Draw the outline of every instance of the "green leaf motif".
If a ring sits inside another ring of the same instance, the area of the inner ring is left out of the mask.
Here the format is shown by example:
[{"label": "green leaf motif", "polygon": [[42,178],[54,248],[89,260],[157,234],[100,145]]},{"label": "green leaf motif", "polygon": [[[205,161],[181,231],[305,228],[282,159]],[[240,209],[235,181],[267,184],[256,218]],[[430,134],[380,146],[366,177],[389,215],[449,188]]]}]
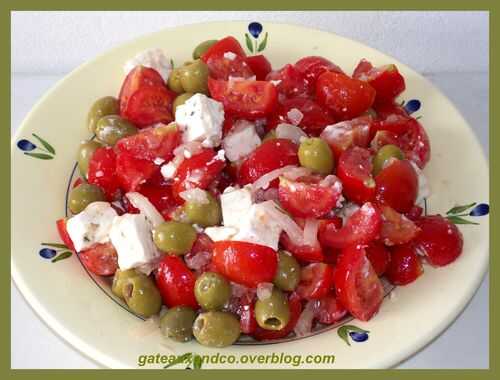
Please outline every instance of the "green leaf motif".
[{"label": "green leaf motif", "polygon": [[246,45],[248,49],[251,53],[254,53],[254,50],[251,39],[248,33],[245,33],[245,39]]},{"label": "green leaf motif", "polygon": [[464,212],[469,209],[475,206],[476,205],[476,201],[472,203],[467,205],[457,206],[454,207],[448,211],[447,212],[446,214],[449,215],[458,214]]},{"label": "green leaf motif", "polygon": [[68,248],[65,244],[53,243],[41,243],[42,246],[46,246],[55,248],[68,249]]},{"label": "green leaf motif", "polygon": [[479,223],[473,222],[456,215],[450,215],[452,216],[447,216],[447,219],[453,223],[455,224],[466,225],[479,225]]},{"label": "green leaf motif", "polygon": [[345,327],[349,332],[352,331],[362,333],[369,333],[370,331],[362,329],[356,326],[352,325],[346,325],[342,326]]},{"label": "green leaf motif", "polygon": [[191,353],[186,353],[184,354],[179,356],[174,360],[162,368],[166,369],[175,366],[179,364],[186,363],[189,365],[191,363],[193,354]]},{"label": "green leaf motif", "polygon": [[55,149],[46,141],[37,135],[38,134],[32,133],[33,136],[44,146],[47,151],[53,154],[55,154]]},{"label": "green leaf motif", "polygon": [[348,334],[348,330],[346,324],[345,326],[341,326],[337,331],[339,337],[346,342],[346,344],[350,346],[351,345],[349,341]]},{"label": "green leaf motif", "polygon": [[268,39],[268,33],[266,32],[263,40],[259,45],[257,51],[257,52],[261,52],[262,51],[266,48]]},{"label": "green leaf motif", "polygon": [[53,156],[48,154],[42,153],[38,153],[24,152],[25,155],[35,158],[45,160],[50,160],[54,158]]},{"label": "green leaf motif", "polygon": [[66,259],[72,256],[72,252],[70,251],[64,251],[50,261],[53,263]]},{"label": "green leaf motif", "polygon": [[193,369],[201,369],[203,361],[201,356],[196,354],[195,354],[193,358]]}]

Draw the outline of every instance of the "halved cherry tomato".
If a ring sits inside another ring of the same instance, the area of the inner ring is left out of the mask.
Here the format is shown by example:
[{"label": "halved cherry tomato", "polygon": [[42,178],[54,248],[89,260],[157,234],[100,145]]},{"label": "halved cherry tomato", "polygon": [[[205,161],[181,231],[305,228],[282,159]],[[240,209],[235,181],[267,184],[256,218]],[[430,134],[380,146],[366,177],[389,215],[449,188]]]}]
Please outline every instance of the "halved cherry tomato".
[{"label": "halved cherry tomato", "polygon": [[[255,149],[245,160],[242,164],[238,172],[238,184],[243,185],[254,182],[259,178],[265,174],[279,168],[289,165],[299,165],[297,152],[299,147],[294,143],[287,139],[272,139],[265,142]],[[275,180],[270,186],[277,186],[279,180]]]},{"label": "halved cherry tomato", "polygon": [[[299,245],[292,241],[287,234],[283,232],[280,237],[280,243],[284,248],[286,250],[290,252],[295,258],[301,262],[320,262],[324,261],[323,250],[318,241],[313,245]],[[296,223],[303,229],[305,225],[305,220],[300,218],[295,218]],[[319,234],[319,227],[318,232]]]},{"label": "halved cherry tomato", "polygon": [[260,283],[265,282],[272,282],[277,268],[277,255],[275,251],[269,247],[246,242],[234,241],[219,241],[214,243],[214,249],[213,262],[217,271],[232,281],[249,287],[254,288]]},{"label": "halved cherry tomato", "polygon": [[389,206],[401,213],[405,213],[411,210],[415,203],[418,191],[418,177],[416,172],[412,165],[406,160],[399,160],[395,159],[379,172],[375,178],[376,186],[376,192],[375,197],[378,203]]},{"label": "halved cherry tomato", "polygon": [[278,70],[270,72],[266,77],[266,81],[274,81],[278,93],[288,98],[299,97],[309,97],[313,92],[314,87],[311,86],[305,76],[297,70],[292,64],[288,64]]},{"label": "halved cherry tomato", "polygon": [[254,73],[244,57],[236,55],[232,58],[226,58],[223,54],[215,55],[215,54],[210,56],[206,62],[209,70],[210,77],[219,80],[227,80],[231,77],[240,78],[244,78],[246,79],[254,76]]},{"label": "halved cherry tomato", "polygon": [[276,89],[271,83],[264,81],[245,80],[243,81],[225,81],[208,78],[208,85],[211,97],[223,104],[225,113],[233,116],[253,120],[267,116],[275,110],[277,103],[277,93]]},{"label": "halved cherry tomato", "polygon": [[111,243],[106,243],[104,244],[97,244],[78,253],[79,258],[87,269],[94,274],[102,276],[109,276],[114,274],[118,268],[118,258],[116,250]]},{"label": "halved cherry tomato", "polygon": [[294,64],[294,68],[306,78],[312,86],[314,86],[319,76],[326,71],[331,71],[341,73],[343,73],[342,69],[338,66],[329,60],[323,57],[317,56],[308,56],[302,58]]},{"label": "halved cherry tomato", "polygon": [[338,264],[335,271],[335,280],[336,294],[339,300],[354,317],[363,321],[367,321],[373,317],[379,309],[383,299],[383,287],[376,273],[366,255],[365,249],[359,246],[352,246],[343,250],[338,260]]},{"label": "halved cherry tomato", "polygon": [[237,40],[233,36],[229,36],[220,40],[209,48],[203,55],[202,53],[201,59],[206,63],[210,57],[214,56],[221,55],[226,52],[231,52],[239,56],[244,57],[246,56],[245,52]]},{"label": "halved cherry tomato", "polygon": [[370,151],[360,147],[355,146],[341,153],[337,169],[337,174],[343,185],[343,192],[349,200],[361,204],[370,201],[374,198],[376,191],[376,183],[372,176],[372,157]]},{"label": "halved cherry tomato", "polygon": [[335,176],[331,175],[324,178],[318,175],[310,175],[312,176],[301,177],[295,180],[290,180],[280,176],[280,181],[278,193],[279,200],[283,208],[294,216],[302,218],[318,218],[335,208],[342,195],[342,184]]},{"label": "halved cherry tomato", "polygon": [[88,183],[99,186],[105,193],[108,201],[113,201],[117,199],[119,194],[119,188],[120,186],[118,178],[115,173],[116,171],[116,155],[114,151],[111,147],[101,147],[96,149],[89,162],[88,177]]},{"label": "halved cherry tomato", "polygon": [[332,324],[337,322],[341,320],[347,314],[347,310],[335,296],[334,294],[330,294],[318,300],[317,311],[316,309],[315,316],[319,322],[325,324]]},{"label": "halved cherry tomato", "polygon": [[345,121],[330,125],[323,130],[320,136],[323,139],[329,144],[334,154],[336,159],[338,159],[342,153],[352,146],[367,147],[370,141],[370,131],[373,120],[371,116],[362,116],[351,120]]},{"label": "halved cherry tomato", "polygon": [[388,249],[382,242],[378,241],[374,241],[365,248],[367,257],[376,273],[379,277],[383,275],[386,271],[389,265],[391,258],[390,253]]},{"label": "halved cherry tomato", "polygon": [[249,56],[245,58],[247,64],[248,64],[255,75],[257,80],[265,80],[267,75],[273,70],[271,64],[264,55],[255,55],[253,56]]},{"label": "halved cherry tomato", "polygon": [[329,108],[337,119],[342,120],[346,120],[354,118],[361,115],[371,107],[375,99],[376,91],[367,83],[351,78],[346,75],[341,73],[328,71],[320,75],[316,83],[316,95],[319,103]]},{"label": "halved cherry tomato", "polygon": [[414,162],[421,169],[423,169],[430,159],[431,151],[429,138],[423,126],[414,118],[410,117],[407,126],[406,132],[402,134],[398,137],[398,145],[404,153],[406,158]]},{"label": "halved cherry tomato", "polygon": [[452,223],[447,219],[439,215],[427,216],[421,218],[416,221],[417,226],[421,229],[421,233],[417,236],[413,242],[419,253],[422,253],[430,264],[434,266],[443,266],[455,261],[462,252],[463,246],[463,237],[456,225]]},{"label": "halved cherry tomato", "polygon": [[175,206],[175,202],[173,198],[171,185],[167,184],[159,186],[146,183],[139,188],[139,192],[147,198],[155,207],[162,215],[165,219],[169,216]]},{"label": "halved cherry tomato", "polygon": [[121,186],[126,192],[133,191],[137,191],[141,185],[145,183],[157,170],[157,166],[152,162],[148,160],[136,158],[128,153],[119,153],[116,158],[116,175]]},{"label": "halved cherry tomato", "polygon": [[321,238],[323,244],[333,248],[345,248],[349,246],[367,244],[377,238],[380,232],[382,222],[381,221],[380,211],[370,203],[366,203],[351,215],[347,220],[342,228],[338,229],[333,225],[330,224],[326,226]]},{"label": "halved cherry tomato", "polygon": [[148,126],[158,123],[168,123],[173,120],[172,111],[172,105],[176,96],[175,93],[166,88],[164,85],[160,86],[143,86],[131,94],[124,109],[120,114],[140,128]]},{"label": "halved cherry tomato", "polygon": [[325,263],[311,263],[301,269],[301,279],[296,290],[297,294],[303,299],[311,300],[312,299],[321,299],[329,293],[334,285],[334,272],[333,267]]},{"label": "halved cherry tomato", "polygon": [[391,283],[395,285],[406,285],[416,280],[419,276],[423,274],[423,268],[420,259],[416,253],[415,246],[411,243],[393,247],[391,251],[391,261],[385,275]]},{"label": "halved cherry tomato", "polygon": [[332,231],[338,230],[342,228],[343,220],[339,216],[334,216],[327,219],[321,219],[320,222],[318,232],[318,238],[320,245],[324,248],[325,258],[331,260],[331,262],[325,261],[329,263],[334,263],[336,259],[336,254],[335,250],[326,247],[326,245],[323,240],[325,235]]},{"label": "halved cherry tomato", "polygon": [[165,82],[159,73],[154,69],[139,65],[130,71],[122,85],[119,95],[120,113],[122,116],[127,108],[128,101],[131,95],[136,92],[140,88],[146,86],[156,87],[157,86],[164,86]]},{"label": "halved cherry tomato", "polygon": [[421,230],[412,221],[388,206],[381,206],[382,218],[382,227],[380,236],[385,245],[391,246],[392,245],[397,245],[406,243],[414,239]]},{"label": "halved cherry tomato", "polygon": [[165,255],[160,263],[155,276],[156,283],[162,297],[164,304],[169,307],[180,306],[188,306],[197,309],[198,305],[194,293],[194,287],[196,279],[194,273],[190,271],[182,259],[177,256],[169,255]]},{"label": "halved cherry tomato", "polygon": [[62,241],[66,246],[66,247],[72,251],[75,251],[75,249],[72,241],[67,230],[66,224],[67,222],[67,218],[63,218],[56,221],[56,226],[60,237]]}]

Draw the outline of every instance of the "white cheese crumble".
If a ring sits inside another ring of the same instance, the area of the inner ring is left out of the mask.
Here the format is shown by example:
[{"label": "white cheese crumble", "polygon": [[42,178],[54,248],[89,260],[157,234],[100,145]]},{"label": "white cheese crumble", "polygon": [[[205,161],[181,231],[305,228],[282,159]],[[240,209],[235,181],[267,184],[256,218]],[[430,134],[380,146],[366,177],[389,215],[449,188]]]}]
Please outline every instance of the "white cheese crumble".
[{"label": "white cheese crumble", "polygon": [[154,164],[158,166],[162,165],[165,161],[163,158],[158,157],[153,160]]},{"label": "white cheese crumble", "polygon": [[235,53],[228,51],[223,54],[223,57],[227,59],[232,61],[233,60],[235,59],[237,55]]},{"label": "white cheese crumble", "polygon": [[237,161],[247,156],[261,144],[261,139],[257,133],[255,124],[245,120],[240,120],[235,123],[233,128],[229,134],[223,139],[222,145],[225,151],[227,159],[232,162]]},{"label": "white cheese crumble", "polygon": [[247,217],[247,213],[253,202],[252,194],[250,185],[248,185],[240,189],[232,187],[227,187],[220,197],[224,226],[237,227],[241,222],[241,221]]},{"label": "white cheese crumble", "polygon": [[204,229],[205,234],[209,236],[214,242],[218,241],[231,240],[233,236],[237,234],[239,230],[235,227],[217,226],[215,227],[208,227]]},{"label": "white cheese crumble", "polygon": [[302,112],[296,108],[292,108],[287,112],[287,116],[289,120],[292,124],[296,126],[299,125],[302,120],[304,116]]},{"label": "white cheese crumble", "polygon": [[164,54],[162,50],[158,48],[149,49],[139,53],[131,59],[126,62],[123,68],[126,75],[131,71],[137,66],[141,65],[156,70],[160,74],[164,81],[167,81],[171,71],[172,71],[172,67],[171,63]]}]

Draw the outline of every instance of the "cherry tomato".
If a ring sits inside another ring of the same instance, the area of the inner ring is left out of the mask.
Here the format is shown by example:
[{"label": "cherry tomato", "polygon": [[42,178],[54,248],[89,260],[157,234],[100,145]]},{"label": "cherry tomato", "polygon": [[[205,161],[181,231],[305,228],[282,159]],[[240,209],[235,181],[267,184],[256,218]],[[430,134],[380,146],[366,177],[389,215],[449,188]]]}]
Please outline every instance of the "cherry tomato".
[{"label": "cherry tomato", "polygon": [[238,56],[245,57],[246,55],[243,49],[237,40],[233,36],[229,36],[220,40],[209,48],[203,55],[202,53],[201,59],[206,63],[210,57],[215,56],[221,55],[226,52],[232,52]]},{"label": "cherry tomato", "polygon": [[97,244],[78,253],[80,260],[89,271],[97,275],[104,276],[109,276],[114,274],[118,268],[118,258],[116,250],[111,243],[106,243],[104,244]]},{"label": "cherry tomato", "polygon": [[154,69],[139,65],[130,71],[122,85],[119,96],[120,114],[123,115],[127,107],[130,96],[138,90],[139,88],[147,86],[153,87],[164,86],[165,82],[159,73]]},{"label": "cherry tomato", "polygon": [[343,73],[342,69],[329,60],[325,58],[318,56],[308,56],[301,59],[295,63],[294,68],[306,78],[312,86],[314,86],[319,76],[326,71],[331,71],[341,73]]},{"label": "cherry tomato", "polygon": [[334,154],[336,159],[338,159],[342,153],[352,146],[367,147],[370,141],[370,131],[373,120],[371,116],[362,116],[348,121],[344,121],[327,127],[323,130],[320,136],[323,139],[329,144]]},{"label": "cherry tomato", "polygon": [[240,310],[238,314],[240,317],[240,328],[242,333],[247,334],[252,334],[257,330],[258,326],[255,316],[254,309],[254,301],[248,302],[243,302],[241,306]]},{"label": "cherry tomato", "polygon": [[332,110],[334,117],[340,120],[346,120],[354,118],[361,115],[371,107],[375,99],[376,92],[368,83],[353,79],[342,73],[328,71],[320,75],[316,84],[316,95],[319,103],[322,104]]},{"label": "cherry tomato", "polygon": [[407,131],[398,137],[398,145],[404,153],[406,158],[414,162],[421,169],[423,169],[430,159],[431,151],[430,142],[427,133],[421,124],[415,119],[410,117],[407,126]]},{"label": "cherry tomato", "polygon": [[405,214],[406,217],[412,221],[416,221],[417,220],[421,217],[423,212],[423,208],[419,206],[415,205],[410,210],[410,211]]},{"label": "cherry tomato", "polygon": [[66,247],[72,251],[75,251],[75,249],[72,241],[67,230],[66,223],[67,225],[67,218],[63,218],[56,221],[56,226],[60,237],[62,241],[66,246]]},{"label": "cherry tomato", "polygon": [[385,244],[389,246],[403,244],[413,240],[421,230],[411,220],[400,214],[390,207],[386,206],[381,206],[382,218],[382,225],[380,237]]},{"label": "cherry tomato", "polygon": [[370,203],[366,203],[351,215],[342,228],[338,229],[332,224],[326,225],[321,238],[323,244],[333,248],[345,248],[352,245],[360,245],[369,243],[379,236],[381,225],[381,220],[380,211]]},{"label": "cherry tomato", "polygon": [[406,160],[399,160],[395,159],[379,172],[375,179],[376,185],[376,192],[375,197],[378,203],[386,205],[401,213],[405,213],[410,211],[414,205],[417,197],[418,189],[418,177],[416,172],[412,165]]},{"label": "cherry tomato", "polygon": [[133,123],[139,128],[149,126],[158,123],[168,123],[173,121],[172,110],[172,105],[176,95],[164,86],[145,86],[140,88],[130,95],[130,97],[121,115]]},{"label": "cherry tomato", "polygon": [[334,294],[330,294],[318,300],[317,309],[315,315],[319,322],[327,325],[336,323],[346,316],[347,310],[335,296]]},{"label": "cherry tomato", "polygon": [[293,65],[288,64],[279,70],[270,72],[265,79],[268,81],[274,81],[278,93],[288,98],[297,97],[308,97],[313,93],[313,89],[304,75],[299,72]]},{"label": "cherry tomato", "polygon": [[277,269],[277,255],[275,251],[269,247],[246,242],[234,241],[219,241],[214,243],[214,249],[213,262],[218,272],[232,281],[249,287],[254,288],[260,283],[265,282],[272,282]]},{"label": "cherry tomato", "polygon": [[165,218],[169,216],[175,206],[175,202],[173,198],[171,185],[165,185],[159,186],[146,183],[139,188],[139,192],[147,198],[155,207],[162,215]]},{"label": "cherry tomato", "polygon": [[311,263],[301,269],[301,279],[296,290],[297,294],[303,299],[311,300],[312,299],[320,299],[327,295],[331,291],[333,286],[334,272],[333,267],[324,263]]},{"label": "cherry tomato", "polygon": [[196,279],[194,273],[190,271],[182,259],[177,256],[169,255],[165,255],[160,263],[155,276],[156,283],[162,297],[163,303],[169,307],[180,306],[188,306],[197,309],[198,305],[194,293],[194,287]]},{"label": "cherry tomato", "polygon": [[378,130],[380,131],[376,131],[374,136],[372,140],[371,139],[370,147],[374,152],[378,152],[383,146],[388,145],[398,145],[398,135],[393,132],[392,132],[385,130]]},{"label": "cherry tomato", "polygon": [[382,242],[378,241],[374,241],[366,247],[366,254],[374,270],[379,277],[383,275],[386,271],[389,265],[391,258],[390,253],[388,249]]},{"label": "cherry tomato", "polygon": [[379,309],[382,302],[384,293],[382,285],[376,273],[366,255],[365,249],[359,246],[352,246],[343,250],[339,258],[335,273],[335,280],[336,294],[338,299],[355,318],[363,321],[367,321],[373,317]]},{"label": "cherry tomato", "polygon": [[111,147],[100,147],[95,150],[89,163],[88,176],[88,182],[98,186],[105,192],[107,200],[112,201],[116,200],[119,194],[119,188],[120,186],[118,178],[115,173],[116,171],[116,155]]},{"label": "cherry tomato", "polygon": [[271,63],[267,59],[264,55],[255,55],[246,57],[246,62],[256,76],[256,80],[265,80],[267,75],[272,71]]},{"label": "cherry tomato", "polygon": [[452,223],[447,219],[439,215],[427,216],[421,218],[416,221],[416,225],[422,230],[413,242],[419,253],[424,254],[428,262],[434,266],[443,266],[455,261],[458,256],[462,253],[463,245],[463,237],[457,226]]},{"label": "cherry tomato", "polygon": [[137,191],[141,185],[145,183],[155,172],[157,170],[157,166],[152,162],[148,160],[136,158],[127,153],[119,153],[116,158],[116,175],[122,188],[127,192],[132,191]]},{"label": "cherry tomato", "polygon": [[[313,245],[299,245],[292,241],[287,234],[283,232],[280,237],[280,244],[288,251],[298,260],[302,262],[320,262],[324,261],[324,257],[322,248],[318,242]],[[303,229],[305,225],[305,219],[295,218],[296,223]]]},{"label": "cherry tomato", "polygon": [[271,83],[264,81],[245,80],[243,81],[225,81],[208,78],[208,85],[211,97],[223,104],[225,113],[237,117],[253,120],[267,116],[274,111],[277,105],[277,93],[276,89]]},{"label": "cherry tomato", "polygon": [[370,201],[374,198],[376,191],[376,184],[372,176],[372,159],[370,151],[366,149],[355,146],[341,153],[337,169],[337,174],[343,185],[343,193],[351,201],[361,204]]},{"label": "cherry tomato", "polygon": [[414,244],[410,243],[410,244],[401,245],[393,247],[391,251],[391,261],[385,275],[391,283],[395,285],[406,285],[416,280],[419,276],[423,274],[423,268],[420,259],[416,253]]},{"label": "cherry tomato", "polygon": [[[321,246],[325,246],[323,238],[324,238],[325,234],[327,234],[331,231],[335,231],[340,229],[342,226],[343,222],[342,218],[341,218],[337,216],[333,216],[328,219],[321,219],[320,222],[318,232],[318,239],[321,245]],[[330,252],[330,256],[332,256],[334,252]]]},{"label": "cherry tomato", "polygon": [[324,179],[318,175],[313,175],[305,177],[301,177],[296,180],[290,180],[281,176],[278,193],[279,200],[283,208],[294,216],[302,218],[319,218],[334,208],[341,199],[342,193],[342,183],[334,176],[328,176]]},{"label": "cherry tomato", "polygon": [[[297,152],[299,147],[294,143],[287,139],[272,139],[265,142],[255,149],[245,160],[242,164],[238,172],[238,183],[242,186],[246,184],[255,182],[259,178],[265,174],[288,165],[299,165]],[[270,186],[277,186],[279,180],[275,180]]]},{"label": "cherry tomato", "polygon": [[223,53],[219,55],[211,55],[206,62],[209,70],[210,77],[215,79],[222,80],[227,80],[231,77],[238,78],[251,78],[254,74],[254,73],[244,57],[236,55],[231,59],[225,57]]}]

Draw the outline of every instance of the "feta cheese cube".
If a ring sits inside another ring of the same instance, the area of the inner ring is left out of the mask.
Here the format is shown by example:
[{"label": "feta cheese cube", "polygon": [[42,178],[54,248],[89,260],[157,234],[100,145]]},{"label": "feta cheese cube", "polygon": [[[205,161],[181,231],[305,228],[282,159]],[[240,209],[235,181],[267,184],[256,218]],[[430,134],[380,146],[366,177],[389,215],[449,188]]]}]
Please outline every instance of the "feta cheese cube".
[{"label": "feta cheese cube", "polygon": [[238,229],[235,227],[218,226],[216,227],[207,227],[204,231],[214,242],[219,241],[227,240],[231,240],[232,237],[238,233]]},{"label": "feta cheese cube", "polygon": [[251,186],[248,185],[243,188],[239,189],[231,187],[228,187],[220,197],[221,203],[222,213],[224,226],[237,227],[248,217],[248,214],[253,202],[251,190]]},{"label": "feta cheese cube", "polygon": [[195,94],[182,105],[177,107],[175,115],[176,122],[180,127],[183,133],[183,142],[200,141],[203,147],[216,147],[220,145],[222,134],[222,127],[224,120],[224,111],[222,103],[216,101],[203,94]]},{"label": "feta cheese cube", "polygon": [[149,49],[139,53],[131,59],[126,62],[123,68],[125,73],[127,74],[137,66],[141,65],[147,67],[151,68],[155,70],[160,74],[164,81],[167,81],[171,71],[172,71],[172,67],[171,63],[164,54],[162,50],[158,48],[153,49]]},{"label": "feta cheese cube", "polygon": [[155,227],[164,222],[164,218],[158,211],[154,205],[150,202],[148,198],[141,194],[137,192],[130,192],[126,193],[126,197],[135,208],[139,209],[140,213],[144,215],[149,223],[150,223],[151,227]]},{"label": "feta cheese cube", "polygon": [[238,120],[235,124],[232,130],[224,139],[222,144],[225,151],[226,156],[229,161],[234,162],[239,160],[247,156],[261,144],[261,140],[258,134],[257,134],[255,125],[245,120]]},{"label": "feta cheese cube", "polygon": [[113,220],[117,215],[116,211],[111,206],[109,202],[92,202],[81,212],[67,220],[67,231],[72,241],[77,252],[88,248],[97,243],[106,243],[110,240],[108,235],[112,225]]}]

